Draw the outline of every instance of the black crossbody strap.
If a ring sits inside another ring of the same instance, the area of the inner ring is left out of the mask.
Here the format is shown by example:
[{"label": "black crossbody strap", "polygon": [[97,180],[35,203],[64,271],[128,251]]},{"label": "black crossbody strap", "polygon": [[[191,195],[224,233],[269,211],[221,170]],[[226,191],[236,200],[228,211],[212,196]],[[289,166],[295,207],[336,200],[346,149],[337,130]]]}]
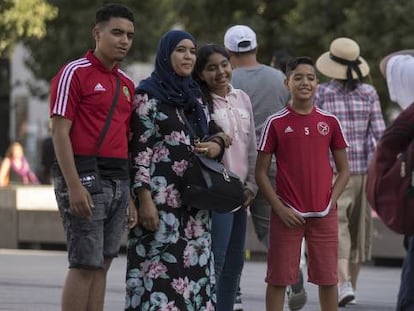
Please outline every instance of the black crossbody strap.
[{"label": "black crossbody strap", "polygon": [[96,154],[98,154],[100,148],[103,142],[109,128],[112,117],[118,100],[120,92],[120,79],[118,75],[117,77],[116,86],[116,90],[114,95],[110,109],[108,114],[103,128],[100,134],[100,136],[97,145]]},{"label": "black crossbody strap", "polygon": [[179,111],[180,115],[184,122],[187,128],[190,133],[190,134],[193,138],[194,141],[200,140],[200,139],[193,128],[185,115],[184,111],[181,108]]}]

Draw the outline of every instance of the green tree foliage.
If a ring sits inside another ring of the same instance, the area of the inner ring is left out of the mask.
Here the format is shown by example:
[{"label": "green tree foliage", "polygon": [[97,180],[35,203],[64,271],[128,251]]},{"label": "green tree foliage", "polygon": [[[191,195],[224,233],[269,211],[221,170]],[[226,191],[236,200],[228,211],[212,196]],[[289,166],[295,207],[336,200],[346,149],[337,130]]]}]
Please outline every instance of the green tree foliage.
[{"label": "green tree foliage", "polygon": [[[53,20],[47,22],[48,33],[42,40],[34,39],[25,40],[25,44],[32,52],[32,58],[26,61],[27,63],[36,76],[42,79],[49,81],[64,63],[84,55],[88,49],[94,48],[94,42],[92,34],[96,9],[102,5],[102,0],[91,0],[87,1],[83,0],[48,0],[59,9],[59,15]],[[159,38],[164,31],[170,28],[174,25],[175,21],[174,9],[171,1],[143,1],[125,0],[121,2],[128,6],[134,12],[135,24],[135,33],[133,46],[126,60],[126,63],[133,61],[144,61],[149,59],[153,55]]]},{"label": "green tree foliage", "polygon": [[[274,50],[285,49],[296,55],[307,55],[315,59],[322,53],[329,49],[329,44],[335,37],[348,36],[359,42],[362,56],[367,60],[371,68],[370,80],[378,89],[384,105],[388,102],[385,84],[378,70],[378,63],[383,56],[398,49],[414,47],[412,32],[414,21],[410,16],[414,8],[414,1],[392,0],[335,0],[210,0],[149,0],[143,1],[125,0],[121,2],[127,5],[134,11],[136,20],[136,32],[133,48],[127,60],[141,61],[150,60],[156,49],[157,43],[162,33],[174,26],[180,26],[193,34],[200,44],[213,42],[222,44],[225,30],[232,25],[241,23],[250,25],[258,33],[259,49],[259,60],[264,63],[269,63]],[[34,54],[30,63],[37,77],[49,80],[64,62],[84,54],[86,49],[94,47],[91,32],[95,9],[103,3],[98,0],[48,0],[59,9],[58,18],[47,22],[47,35],[42,40],[34,39],[25,41]],[[11,0],[2,0],[6,2],[10,4]]]},{"label": "green tree foliage", "polygon": [[219,1],[201,0],[197,1],[185,0],[184,1],[176,0],[176,7],[175,7],[178,17],[179,23],[183,25],[185,29],[191,32],[197,39],[201,43],[209,43],[213,42],[222,44],[224,33],[227,27],[242,21],[251,23],[256,16],[257,5],[255,1],[235,0],[223,0]]},{"label": "green tree foliage", "polygon": [[[224,30],[230,25],[241,23],[249,25],[255,29],[258,35],[259,47],[258,59],[265,63],[269,63],[274,50],[285,49],[296,55],[306,55],[315,59],[324,52],[328,50],[330,42],[337,37],[346,36],[354,39],[360,44],[361,54],[369,63],[371,70],[368,82],[373,83],[379,92],[383,108],[387,107],[389,101],[384,80],[379,71],[378,65],[383,56],[393,51],[414,47],[414,37],[412,33],[414,21],[411,16],[414,8],[414,1],[392,0],[338,0],[334,1],[326,0],[240,0],[202,1],[182,0],[178,12],[181,17],[186,16],[182,21],[186,28],[196,36],[201,42],[207,38],[209,42],[223,43]],[[321,81],[327,79],[320,76]]]},{"label": "green tree foliage", "polygon": [[17,41],[23,38],[43,38],[46,33],[45,22],[54,18],[57,14],[57,9],[49,4],[48,4],[46,0],[0,0],[0,57],[6,57],[9,51]]}]

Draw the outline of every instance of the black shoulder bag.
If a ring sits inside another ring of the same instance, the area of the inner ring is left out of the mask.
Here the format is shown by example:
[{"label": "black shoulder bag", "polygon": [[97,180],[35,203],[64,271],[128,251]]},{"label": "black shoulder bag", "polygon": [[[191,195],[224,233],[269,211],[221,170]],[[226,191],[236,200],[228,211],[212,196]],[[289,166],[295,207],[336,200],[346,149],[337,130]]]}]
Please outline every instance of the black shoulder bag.
[{"label": "black shoulder bag", "polygon": [[110,109],[108,114],[103,128],[100,134],[96,148],[95,154],[91,156],[74,155],[75,166],[82,184],[91,194],[102,193],[102,188],[100,174],[98,166],[97,156],[109,128],[112,117],[119,97],[120,89],[120,79],[121,78],[117,77],[116,91],[115,92]]},{"label": "black shoulder bag", "polygon": [[[241,208],[244,201],[244,192],[243,185],[238,176],[225,168],[223,164],[216,160],[200,154],[192,153],[188,166],[183,177],[184,181],[184,185],[182,193],[182,200],[184,205],[194,208],[214,211],[220,213],[234,212]],[[187,119],[183,111],[181,109],[180,114],[188,129],[193,138],[197,138],[197,135]]]}]

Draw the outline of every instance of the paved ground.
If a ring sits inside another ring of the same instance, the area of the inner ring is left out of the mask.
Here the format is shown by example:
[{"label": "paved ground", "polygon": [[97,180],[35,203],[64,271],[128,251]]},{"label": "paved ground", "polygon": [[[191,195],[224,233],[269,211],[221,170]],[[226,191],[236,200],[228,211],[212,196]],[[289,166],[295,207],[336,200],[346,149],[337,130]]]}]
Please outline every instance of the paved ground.
[{"label": "paved ground", "polygon": [[[60,296],[61,289],[67,265],[65,252],[52,251],[13,250],[0,249],[0,310],[37,311],[54,311],[59,310]],[[360,277],[358,296],[358,305],[349,306],[342,310],[356,311],[360,310],[369,311],[377,311],[394,310],[399,283],[400,267],[383,267],[368,265],[363,267]],[[265,310],[264,303],[265,284],[263,280],[266,266],[263,261],[250,261],[246,263],[242,279],[243,303],[246,311],[260,311]],[[108,286],[105,306],[105,310],[123,310],[123,301],[125,269],[125,256],[121,257],[115,260],[108,277]],[[301,310],[308,311],[314,311],[319,310],[317,299],[317,287],[306,283],[308,294],[308,304]]]}]

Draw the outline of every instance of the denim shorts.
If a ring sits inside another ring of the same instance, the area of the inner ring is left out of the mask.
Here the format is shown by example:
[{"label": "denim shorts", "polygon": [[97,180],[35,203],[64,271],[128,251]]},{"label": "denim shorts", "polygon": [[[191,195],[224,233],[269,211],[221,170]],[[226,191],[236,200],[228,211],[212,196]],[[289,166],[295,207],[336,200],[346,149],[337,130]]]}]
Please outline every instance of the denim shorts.
[{"label": "denim shorts", "polygon": [[127,220],[127,207],[129,203],[129,180],[109,179],[102,179],[103,192],[92,195],[94,206],[92,209],[92,216],[88,218],[80,217],[71,214],[70,209],[68,191],[63,177],[59,176],[54,178],[55,195],[66,234],[69,264],[69,268],[96,269],[102,269],[104,266],[104,258],[110,258],[117,257],[119,252],[122,236],[126,228]]}]

